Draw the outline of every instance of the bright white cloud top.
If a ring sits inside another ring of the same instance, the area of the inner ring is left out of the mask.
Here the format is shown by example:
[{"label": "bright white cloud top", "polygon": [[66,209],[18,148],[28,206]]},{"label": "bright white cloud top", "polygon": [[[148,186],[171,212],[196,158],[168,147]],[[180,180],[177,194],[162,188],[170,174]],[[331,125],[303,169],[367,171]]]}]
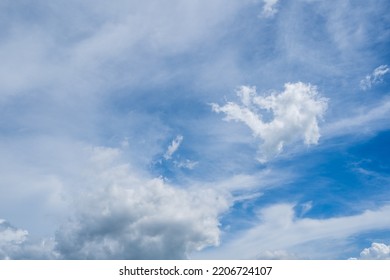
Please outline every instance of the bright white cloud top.
[{"label": "bright white cloud top", "polygon": [[[318,122],[323,116],[327,107],[327,99],[319,96],[316,87],[302,83],[289,83],[285,85],[285,90],[280,93],[272,93],[271,95],[263,97],[256,94],[256,89],[244,86],[239,89],[237,93],[241,100],[242,105],[230,102],[223,106],[215,104],[211,106],[216,113],[222,112],[226,114],[226,120],[233,120],[242,122],[250,128],[254,136],[258,138],[262,141],[259,152],[260,154],[259,161],[265,162],[283,151],[284,146],[291,144],[302,139],[306,145],[317,144],[320,137]],[[265,118],[271,118],[267,122]]]},{"label": "bright white cloud top", "polygon": [[390,260],[390,246],[386,246],[388,245],[381,243],[377,243],[373,242],[370,248],[365,248],[360,254],[360,258],[363,259],[375,259]]},{"label": "bright white cloud top", "polygon": [[[62,226],[56,235],[57,249],[62,257],[73,259],[180,259],[187,258],[189,253],[213,245],[218,245],[220,233],[218,216],[229,208],[229,197],[226,193],[213,189],[203,188],[191,189],[181,189],[170,185],[158,178],[143,179],[127,165],[117,162],[119,151],[110,149],[99,148],[92,150],[90,170],[91,174],[97,174],[89,177],[87,182],[79,182],[87,186],[86,193],[74,199],[74,206],[76,210],[74,219]],[[106,153],[110,153],[110,161],[101,161],[102,155],[105,159]]]}]

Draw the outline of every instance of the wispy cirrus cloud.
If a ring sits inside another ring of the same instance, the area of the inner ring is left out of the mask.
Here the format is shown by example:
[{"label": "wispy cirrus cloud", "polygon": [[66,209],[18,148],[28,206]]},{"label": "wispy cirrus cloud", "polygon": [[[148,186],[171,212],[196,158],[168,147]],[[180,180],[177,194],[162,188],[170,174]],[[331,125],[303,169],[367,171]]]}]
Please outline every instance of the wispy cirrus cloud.
[{"label": "wispy cirrus cloud", "polygon": [[173,139],[171,143],[168,147],[167,150],[164,155],[164,158],[167,160],[171,159],[173,155],[177,150],[181,144],[183,140],[183,136],[182,135],[178,135],[174,140]]},{"label": "wispy cirrus cloud", "polygon": [[380,65],[370,74],[360,81],[360,88],[363,90],[368,90],[373,87],[373,86],[382,82],[383,82],[384,78],[385,75],[389,73],[390,73],[390,68],[387,66],[389,65]]},{"label": "wispy cirrus cloud", "polygon": [[346,116],[345,118],[340,118],[332,122],[327,123],[323,128],[324,137],[329,138],[333,138],[338,136],[353,135],[363,134],[367,132],[374,132],[388,129],[389,125],[388,124],[387,117],[390,112],[390,101],[388,98],[384,98],[381,102],[368,106],[362,106],[359,108],[355,108],[357,112],[353,112],[350,116]]},{"label": "wispy cirrus cloud", "polygon": [[[294,211],[294,205],[290,204],[276,204],[262,209],[259,213],[258,225],[242,233],[237,235],[235,239],[231,240],[213,252],[196,254],[196,257],[205,258],[234,258],[234,256],[239,256],[243,259],[253,258],[257,255],[264,258],[268,257],[273,258],[277,257],[282,258],[296,258],[292,256],[297,256],[301,259],[318,257],[322,258],[327,254],[329,258],[333,258],[339,254],[348,244],[339,245],[338,241],[344,242],[345,238],[369,231],[375,230],[390,229],[390,222],[387,218],[390,213],[390,206],[388,205],[374,211],[368,210],[356,215],[324,219],[306,218],[298,218]],[[330,252],[322,252],[324,243],[335,244],[333,249],[331,245],[327,245]],[[382,252],[387,252],[383,246],[380,246]],[[310,244],[309,249],[305,248],[306,244]]]}]

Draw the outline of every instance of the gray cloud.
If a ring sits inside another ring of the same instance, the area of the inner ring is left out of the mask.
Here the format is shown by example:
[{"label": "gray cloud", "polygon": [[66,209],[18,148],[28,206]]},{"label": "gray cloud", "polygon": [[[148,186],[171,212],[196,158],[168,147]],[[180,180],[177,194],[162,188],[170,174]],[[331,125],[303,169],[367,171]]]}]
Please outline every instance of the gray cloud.
[{"label": "gray cloud", "polygon": [[219,215],[228,209],[230,204],[228,196],[211,189],[200,188],[196,189],[174,187],[157,178],[153,179],[143,179],[128,166],[114,163],[118,151],[114,149],[97,148],[93,150],[92,159],[93,168],[89,171],[98,175],[89,177],[75,201],[75,212],[72,219],[57,231],[55,239],[57,244],[56,249],[62,258],[71,259],[182,259],[187,257],[188,253],[210,246],[218,245],[220,236],[219,221]]},{"label": "gray cloud", "polygon": [[12,258],[13,255],[16,254],[20,247],[25,241],[29,233],[25,230],[18,229],[12,226],[11,224],[4,220],[0,220],[0,259],[7,259]]}]

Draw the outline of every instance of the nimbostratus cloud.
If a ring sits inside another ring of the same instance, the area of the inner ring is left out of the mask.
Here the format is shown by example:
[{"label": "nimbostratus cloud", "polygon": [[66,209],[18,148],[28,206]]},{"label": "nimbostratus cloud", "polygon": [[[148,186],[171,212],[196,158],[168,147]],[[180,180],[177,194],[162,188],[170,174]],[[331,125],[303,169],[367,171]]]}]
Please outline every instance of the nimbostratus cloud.
[{"label": "nimbostratus cloud", "polygon": [[153,178],[147,179],[138,174],[128,164],[121,164],[117,162],[118,150],[109,148],[98,148],[92,150],[91,167],[88,178],[78,190],[74,200],[75,210],[73,217],[58,230],[55,239],[57,244],[56,249],[62,259],[185,259],[189,253],[210,246],[218,245],[220,236],[219,221],[219,216],[230,207],[229,194],[208,188],[182,188],[169,185],[160,178]]},{"label": "nimbostratus cloud", "polygon": [[387,245],[382,243],[377,243],[373,242],[370,248],[365,248],[360,254],[360,258],[363,259],[383,259],[390,260],[390,246]]},{"label": "nimbostratus cloud", "polygon": [[[212,104],[212,110],[218,113],[222,112],[226,114],[225,120],[233,120],[242,122],[250,128],[254,136],[262,140],[259,153],[260,154],[259,161],[265,162],[280,153],[286,145],[290,144],[298,140],[303,139],[306,145],[317,144],[320,137],[318,121],[323,115],[327,108],[327,99],[319,96],[316,87],[309,84],[300,82],[296,83],[287,83],[283,92],[279,93],[272,93],[271,95],[263,97],[258,95],[254,87],[242,86],[237,92],[242,104],[237,104],[233,102],[229,102],[223,106]],[[267,122],[266,118],[271,116],[271,120]]]},{"label": "nimbostratus cloud", "polygon": [[365,78],[360,81],[360,85],[361,89],[366,90],[370,89],[373,86],[379,83],[383,82],[383,76],[388,73],[390,72],[390,67],[389,69],[388,65],[381,65],[375,69],[374,70],[371,74],[367,75]]}]

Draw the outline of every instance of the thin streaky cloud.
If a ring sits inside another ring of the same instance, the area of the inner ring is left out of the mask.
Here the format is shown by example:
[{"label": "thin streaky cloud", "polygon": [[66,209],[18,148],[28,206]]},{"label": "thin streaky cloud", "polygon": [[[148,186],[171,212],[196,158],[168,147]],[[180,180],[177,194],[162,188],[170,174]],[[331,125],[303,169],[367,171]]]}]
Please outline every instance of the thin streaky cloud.
[{"label": "thin streaky cloud", "polygon": [[360,86],[362,90],[368,90],[372,88],[373,86],[382,82],[383,82],[384,78],[384,76],[390,72],[390,67],[389,69],[388,65],[380,65],[370,74],[360,81]]},{"label": "thin streaky cloud", "polygon": [[183,140],[184,139],[182,135],[178,135],[171,143],[168,147],[166,153],[164,154],[164,158],[167,160],[171,159],[174,153],[177,151],[181,144]]}]

